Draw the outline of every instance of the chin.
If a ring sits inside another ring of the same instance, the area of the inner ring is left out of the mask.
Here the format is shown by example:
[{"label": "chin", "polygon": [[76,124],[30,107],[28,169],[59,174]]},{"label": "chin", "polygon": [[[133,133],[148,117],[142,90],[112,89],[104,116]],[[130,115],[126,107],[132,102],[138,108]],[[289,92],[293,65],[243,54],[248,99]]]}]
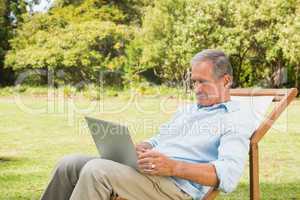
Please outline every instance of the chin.
[{"label": "chin", "polygon": [[202,106],[209,106],[212,104],[206,100],[197,100],[197,104],[198,104]]},{"label": "chin", "polygon": [[204,98],[202,99],[197,99],[197,104],[204,106],[211,106],[215,104],[216,104],[216,103],[215,99]]}]

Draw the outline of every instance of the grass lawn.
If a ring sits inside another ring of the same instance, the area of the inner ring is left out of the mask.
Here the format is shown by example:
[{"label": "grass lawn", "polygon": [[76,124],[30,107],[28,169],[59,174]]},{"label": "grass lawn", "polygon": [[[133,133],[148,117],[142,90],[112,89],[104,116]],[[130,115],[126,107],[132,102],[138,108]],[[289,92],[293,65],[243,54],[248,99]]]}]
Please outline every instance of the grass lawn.
[{"label": "grass lawn", "polygon": [[[137,97],[129,102],[129,98],[111,97],[104,98],[101,102],[91,102],[82,98],[67,101],[61,97],[54,100],[48,100],[42,97],[37,98],[28,96],[19,101],[11,97],[0,97],[0,200],[11,200],[38,199],[47,183],[55,163],[63,156],[69,154],[82,154],[97,155],[97,152],[83,120],[83,115],[90,115],[128,125],[133,133],[135,142],[151,136],[156,132],[159,125],[167,120],[175,110],[179,103],[174,98],[156,97]],[[262,199],[272,199],[293,200],[300,199],[300,105],[300,101],[295,101],[275,125],[275,128],[270,131],[260,144],[260,161],[261,193]],[[249,199],[248,169],[247,168],[237,190],[229,195],[221,195],[217,199]]]}]

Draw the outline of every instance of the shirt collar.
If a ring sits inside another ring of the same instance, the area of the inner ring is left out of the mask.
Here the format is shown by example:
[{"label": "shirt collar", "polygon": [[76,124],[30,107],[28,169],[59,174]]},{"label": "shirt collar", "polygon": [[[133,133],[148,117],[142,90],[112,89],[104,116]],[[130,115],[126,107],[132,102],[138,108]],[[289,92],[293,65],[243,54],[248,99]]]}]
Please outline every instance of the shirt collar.
[{"label": "shirt collar", "polygon": [[216,104],[209,106],[203,106],[199,104],[197,104],[197,106],[198,110],[202,109],[210,111],[221,108],[225,108],[226,112],[233,112],[239,109],[239,102],[231,100],[228,100],[230,101],[219,103],[220,104]]}]

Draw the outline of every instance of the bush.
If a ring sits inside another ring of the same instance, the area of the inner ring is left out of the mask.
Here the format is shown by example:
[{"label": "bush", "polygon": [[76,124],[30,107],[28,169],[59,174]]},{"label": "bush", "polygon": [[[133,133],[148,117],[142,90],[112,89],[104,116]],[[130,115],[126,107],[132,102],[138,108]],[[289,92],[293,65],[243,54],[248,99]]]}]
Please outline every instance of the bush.
[{"label": "bush", "polygon": [[278,70],[285,68],[294,71],[294,77],[289,78],[287,82],[278,85],[296,83],[299,78],[300,54],[300,45],[299,34],[296,34],[296,30],[299,30],[300,18],[300,6],[299,1],[295,0],[288,1],[282,0],[255,1],[223,0],[212,1],[200,0],[156,0],[153,6],[147,8],[144,19],[142,29],[138,31],[137,36],[129,48],[128,53],[131,69],[126,70],[133,74],[148,69],[152,69],[165,82],[183,83],[188,73],[190,59],[198,52],[207,48],[216,48],[224,50],[229,56],[233,65],[234,70],[235,86],[242,86],[247,87],[257,85],[263,85],[273,87],[279,87],[275,84],[274,75]]}]

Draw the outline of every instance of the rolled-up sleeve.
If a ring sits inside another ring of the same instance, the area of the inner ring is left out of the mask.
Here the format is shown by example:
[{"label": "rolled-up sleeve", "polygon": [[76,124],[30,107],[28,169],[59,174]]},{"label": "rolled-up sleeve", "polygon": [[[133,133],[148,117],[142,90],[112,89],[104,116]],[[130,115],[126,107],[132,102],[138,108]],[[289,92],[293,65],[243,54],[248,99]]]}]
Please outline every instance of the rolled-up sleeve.
[{"label": "rolled-up sleeve", "polygon": [[154,147],[158,145],[158,142],[159,134],[156,135],[151,138],[145,141],[148,142],[150,144],[151,144],[152,147]]},{"label": "rolled-up sleeve", "polygon": [[218,189],[226,193],[232,192],[236,188],[244,170],[246,160],[248,155],[249,147],[249,139],[247,135],[232,131],[230,131],[220,137],[220,144],[218,150],[218,159],[211,162],[215,167],[219,183]]}]

